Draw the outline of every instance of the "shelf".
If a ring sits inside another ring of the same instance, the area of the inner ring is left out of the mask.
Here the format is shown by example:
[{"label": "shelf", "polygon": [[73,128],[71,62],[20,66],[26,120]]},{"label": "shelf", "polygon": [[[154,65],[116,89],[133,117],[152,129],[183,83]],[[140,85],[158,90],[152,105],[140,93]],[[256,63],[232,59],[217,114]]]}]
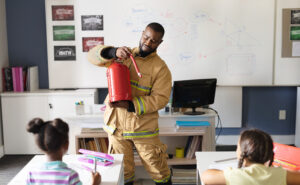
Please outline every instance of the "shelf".
[{"label": "shelf", "polygon": [[[196,159],[192,159],[180,158],[175,158],[171,159],[167,159],[169,160],[167,161],[168,165],[192,165],[196,164]],[[137,166],[141,166],[143,165],[140,159],[136,160],[135,161],[135,165]]]},{"label": "shelf", "polygon": [[78,135],[76,135],[76,138],[97,138],[108,137],[107,133],[105,132],[91,132],[89,133],[81,133]]},{"label": "shelf", "polygon": [[[206,132],[206,127],[202,128],[204,129],[200,129],[195,131],[177,131],[174,129],[173,128],[171,129],[167,128],[169,129],[164,128],[160,130],[159,135],[160,136],[191,136],[204,135]],[[77,138],[87,138],[108,137],[107,133],[105,132],[91,132],[89,133],[80,133],[80,134],[75,137]]]},{"label": "shelf", "polygon": [[205,112],[205,114],[199,115],[186,115],[180,112],[169,113],[165,112],[159,112],[159,116],[163,118],[175,118],[173,117],[178,118],[197,118],[202,117],[200,118],[211,117],[215,117],[215,112],[209,109],[201,109],[202,112]]},{"label": "shelf", "polygon": [[203,127],[202,129],[189,131],[176,131],[176,129],[174,128],[162,128],[160,129],[159,136],[190,136],[205,135],[206,133],[206,131],[207,127]]},{"label": "shelf", "polygon": [[[215,118],[216,114],[209,112],[205,115],[197,116],[189,116],[180,114],[174,115],[176,114],[160,114],[159,123],[160,121],[159,130],[159,135],[162,141],[168,145],[168,152],[173,154],[176,147],[185,147],[186,143],[188,140],[189,136],[201,136],[201,144],[198,149],[202,151],[215,151]],[[210,122],[210,126],[204,126],[191,130],[184,131],[180,130],[176,131],[176,120],[199,121],[206,121]],[[98,130],[98,132],[84,132],[76,135],[76,145],[78,150],[79,141],[82,138],[107,138],[108,134],[102,130]],[[192,165],[196,164],[196,159],[178,158],[168,159],[168,165]],[[77,120],[84,121],[84,119],[98,119],[97,116],[88,117],[84,116],[79,116]],[[135,166],[142,166],[142,163],[140,159],[135,157]]]}]

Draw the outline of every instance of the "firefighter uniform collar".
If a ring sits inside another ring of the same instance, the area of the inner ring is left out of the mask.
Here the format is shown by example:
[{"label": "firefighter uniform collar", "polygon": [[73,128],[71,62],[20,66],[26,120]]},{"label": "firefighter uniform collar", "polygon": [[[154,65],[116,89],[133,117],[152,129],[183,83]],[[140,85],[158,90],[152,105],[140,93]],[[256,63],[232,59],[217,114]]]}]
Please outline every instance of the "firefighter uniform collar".
[{"label": "firefighter uniform collar", "polygon": [[157,55],[157,52],[155,51],[151,53],[145,57],[141,57],[139,53],[141,53],[139,51],[139,47],[137,47],[133,49],[133,53],[132,51],[134,57],[140,57],[140,59],[146,61],[150,59],[151,58],[152,58]]}]

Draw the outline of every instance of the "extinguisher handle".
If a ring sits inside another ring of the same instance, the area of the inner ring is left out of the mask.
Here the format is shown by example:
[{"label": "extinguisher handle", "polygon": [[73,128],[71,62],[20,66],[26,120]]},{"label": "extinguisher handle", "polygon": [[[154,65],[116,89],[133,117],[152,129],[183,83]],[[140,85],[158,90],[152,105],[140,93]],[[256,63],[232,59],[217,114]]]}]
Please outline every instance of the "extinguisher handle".
[{"label": "extinguisher handle", "polygon": [[142,78],[142,74],[140,73],[135,60],[132,55],[131,53],[130,56],[130,57],[134,65],[136,71],[139,77]]}]

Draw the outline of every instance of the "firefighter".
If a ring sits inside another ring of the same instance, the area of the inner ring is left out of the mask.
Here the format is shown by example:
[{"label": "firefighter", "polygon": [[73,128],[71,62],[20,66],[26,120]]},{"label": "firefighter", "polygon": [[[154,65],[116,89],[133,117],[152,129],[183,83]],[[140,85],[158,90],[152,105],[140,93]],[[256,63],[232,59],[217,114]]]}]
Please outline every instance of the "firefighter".
[{"label": "firefighter", "polygon": [[[171,174],[167,164],[167,160],[168,156],[166,152],[167,147],[159,140],[158,116],[159,118],[158,110],[164,108],[168,102],[170,96],[172,83],[171,74],[166,64],[158,55],[156,51],[158,47],[163,41],[164,29],[159,23],[149,23],[143,32],[138,47],[131,49],[128,47],[117,47],[99,45],[90,50],[88,54],[88,60],[93,64],[103,67],[108,67],[113,60],[119,59],[129,68],[130,74],[130,79],[132,94],[132,101],[121,101],[110,103],[108,95],[105,100],[106,108],[104,115],[104,130],[108,133],[109,143],[109,154],[124,154],[124,176],[126,185],[133,185],[135,175],[134,148],[135,148],[140,157],[145,168],[157,185],[161,184],[168,185],[172,184],[171,179]],[[142,75],[142,78],[139,77],[129,56],[132,54]]]}]

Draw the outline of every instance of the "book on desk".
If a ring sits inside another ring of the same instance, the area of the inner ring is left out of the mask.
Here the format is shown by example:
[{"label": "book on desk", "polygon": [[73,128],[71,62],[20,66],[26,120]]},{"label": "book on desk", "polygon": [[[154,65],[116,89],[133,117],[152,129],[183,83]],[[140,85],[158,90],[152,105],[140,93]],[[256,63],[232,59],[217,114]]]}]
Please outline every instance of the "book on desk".
[{"label": "book on desk", "polygon": [[207,121],[176,121],[176,131],[191,131],[196,132],[194,131],[206,129],[206,127],[209,127],[210,125],[211,124]]}]

